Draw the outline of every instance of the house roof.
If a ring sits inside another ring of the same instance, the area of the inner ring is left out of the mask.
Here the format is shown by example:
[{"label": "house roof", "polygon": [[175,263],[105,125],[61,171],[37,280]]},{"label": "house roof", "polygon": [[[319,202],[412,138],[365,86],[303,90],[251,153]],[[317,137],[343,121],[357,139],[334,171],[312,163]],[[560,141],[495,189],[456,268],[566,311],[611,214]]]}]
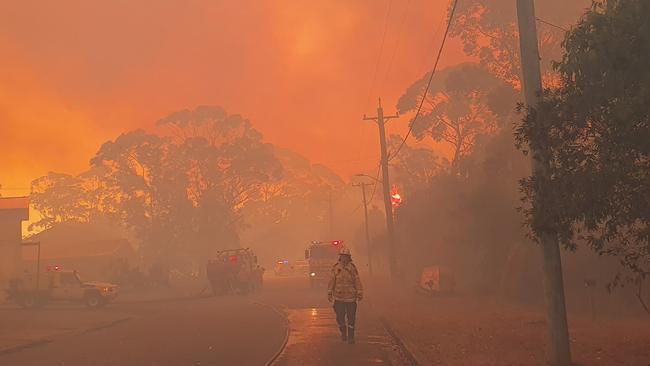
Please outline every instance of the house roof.
[{"label": "house roof", "polygon": [[0,210],[11,209],[29,209],[29,197],[0,197]]},{"label": "house roof", "polygon": [[[29,241],[36,241],[41,243],[41,254],[42,258],[72,258],[91,257],[117,255],[131,255],[135,252],[132,247],[119,228],[116,227],[107,222],[97,222],[93,223],[63,223],[34,235],[28,238]],[[35,250],[26,250],[23,255],[27,259],[31,257]]]},{"label": "house roof", "polygon": [[55,242],[83,242],[105,240],[124,239],[125,236],[120,228],[115,226],[106,220],[99,220],[88,223],[84,222],[66,222],[57,224],[53,227],[40,232],[33,235],[28,238],[31,241],[37,241],[44,242],[48,241]]},{"label": "house roof", "polygon": [[[66,259],[81,258],[104,257],[125,257],[129,258],[134,256],[135,252],[129,243],[126,239],[114,239],[110,240],[82,241],[64,241],[58,242],[49,241],[41,242],[41,260],[54,259]],[[28,248],[23,248],[23,259],[28,260],[36,260],[36,250]]]}]

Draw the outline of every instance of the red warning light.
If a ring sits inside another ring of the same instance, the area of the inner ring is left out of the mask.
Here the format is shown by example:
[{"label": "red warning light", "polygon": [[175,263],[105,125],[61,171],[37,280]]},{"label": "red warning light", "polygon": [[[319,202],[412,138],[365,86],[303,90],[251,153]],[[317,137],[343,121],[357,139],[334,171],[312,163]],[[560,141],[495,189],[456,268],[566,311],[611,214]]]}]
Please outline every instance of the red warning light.
[{"label": "red warning light", "polygon": [[332,245],[337,246],[343,243],[341,242],[343,241],[338,240],[334,240],[333,242],[332,240]]},{"label": "red warning light", "polygon": [[399,207],[402,203],[402,199],[403,200],[396,186],[393,186],[391,194],[391,203],[394,209],[399,208]]}]

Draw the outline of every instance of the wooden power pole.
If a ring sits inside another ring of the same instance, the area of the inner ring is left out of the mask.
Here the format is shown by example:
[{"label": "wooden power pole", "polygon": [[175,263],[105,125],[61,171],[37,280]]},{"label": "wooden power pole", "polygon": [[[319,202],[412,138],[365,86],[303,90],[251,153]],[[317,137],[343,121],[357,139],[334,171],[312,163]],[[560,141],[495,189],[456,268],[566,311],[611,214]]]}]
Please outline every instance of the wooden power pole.
[{"label": "wooden power pole", "polygon": [[367,206],[366,187],[370,184],[363,182],[353,185],[361,188],[364,210],[365,237],[367,246],[367,255],[369,275],[371,276],[373,275],[372,262],[372,257],[370,239],[369,233],[368,212]]},{"label": "wooden power pole", "polygon": [[[546,229],[539,235],[543,258],[543,271],[547,318],[549,354],[549,362],[554,365],[569,365],[571,361],[570,346],[569,340],[560,250],[556,231],[552,229]],[[521,56],[521,62],[523,89],[526,105],[530,108],[536,108],[542,97],[542,88],[535,12],[533,0],[517,0],[517,10]],[[548,161],[543,161],[539,151],[532,151],[532,163],[533,177],[545,177],[548,173]],[[543,122],[544,116],[540,116]]]},{"label": "wooden power pole", "polygon": [[330,185],[328,192],[328,216],[329,232],[329,236],[333,238],[334,232],[334,220],[333,207],[332,192],[332,188]]},{"label": "wooden power pole", "polygon": [[398,118],[398,114],[390,116],[384,116],[383,109],[381,103],[381,99],[379,99],[376,117],[367,117],[364,115],[363,120],[371,120],[376,121],[379,129],[381,153],[381,166],[383,191],[388,241],[389,267],[391,278],[395,279],[397,276],[397,264],[395,254],[395,239],[392,206],[390,194],[390,189],[388,167],[388,158],[386,137],[385,130],[385,123],[391,119]]}]

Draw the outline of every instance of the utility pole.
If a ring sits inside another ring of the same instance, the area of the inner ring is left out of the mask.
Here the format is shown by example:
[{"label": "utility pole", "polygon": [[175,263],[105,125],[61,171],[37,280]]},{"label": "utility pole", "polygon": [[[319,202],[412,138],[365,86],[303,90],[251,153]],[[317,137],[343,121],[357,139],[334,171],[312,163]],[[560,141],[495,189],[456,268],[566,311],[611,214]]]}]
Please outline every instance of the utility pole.
[{"label": "utility pole", "polygon": [[395,279],[397,276],[397,264],[395,254],[395,243],[394,226],[390,193],[390,189],[388,169],[388,157],[385,130],[385,123],[391,119],[398,118],[398,114],[390,116],[384,116],[381,104],[381,99],[379,99],[376,117],[367,117],[364,115],[363,120],[371,120],[376,121],[379,129],[381,153],[381,163],[383,190],[388,239],[389,253],[389,267],[391,278]]},{"label": "utility pole", "polygon": [[328,198],[329,222],[329,235],[331,238],[334,234],[333,229],[334,228],[333,221],[333,209],[332,192],[332,188],[333,187],[329,186],[328,194]]},{"label": "utility pole", "polygon": [[370,276],[374,275],[373,274],[372,265],[372,258],[370,240],[369,231],[368,214],[366,192],[366,187],[370,184],[363,182],[357,184],[352,184],[356,187],[361,187],[362,195],[364,210],[365,237],[367,246],[368,268]]},{"label": "utility pole", "polygon": [[[549,353],[549,362],[554,365],[571,365],[571,357],[569,340],[561,259],[557,233],[554,229],[546,229],[539,235],[543,258],[543,271],[547,318]],[[517,10],[521,56],[522,82],[526,105],[530,108],[536,108],[542,97],[542,88],[535,12],[533,0],[517,0]],[[532,151],[532,172],[534,177],[540,177],[543,182],[548,174],[547,167],[549,162],[544,160],[539,151]],[[538,116],[544,123],[545,116]]]}]

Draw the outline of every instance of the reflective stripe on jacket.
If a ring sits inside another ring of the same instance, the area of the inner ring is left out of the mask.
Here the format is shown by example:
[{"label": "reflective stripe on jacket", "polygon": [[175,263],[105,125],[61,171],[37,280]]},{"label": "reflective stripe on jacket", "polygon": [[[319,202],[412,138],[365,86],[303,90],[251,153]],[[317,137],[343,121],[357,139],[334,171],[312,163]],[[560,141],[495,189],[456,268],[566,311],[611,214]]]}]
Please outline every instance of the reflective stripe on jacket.
[{"label": "reflective stripe on jacket", "polygon": [[363,295],[363,290],[358,271],[355,265],[351,262],[345,265],[341,262],[337,262],[333,267],[328,287],[328,294],[332,296],[335,301],[354,302]]}]

